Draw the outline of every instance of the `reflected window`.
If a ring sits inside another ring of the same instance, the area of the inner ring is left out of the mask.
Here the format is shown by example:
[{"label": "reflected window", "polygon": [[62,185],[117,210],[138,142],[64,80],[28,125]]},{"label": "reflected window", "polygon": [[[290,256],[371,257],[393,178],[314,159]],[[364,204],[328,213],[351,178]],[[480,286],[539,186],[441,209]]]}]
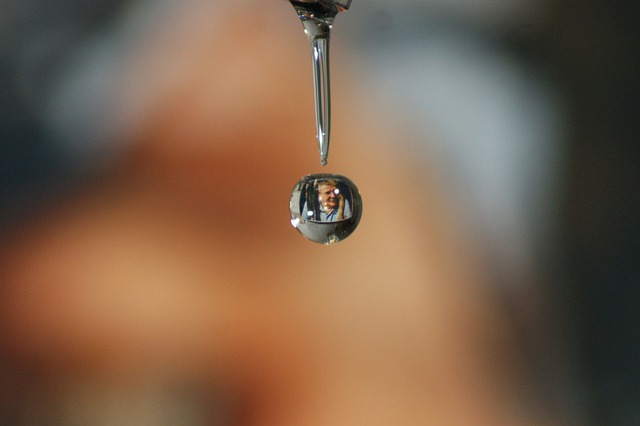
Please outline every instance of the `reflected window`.
[{"label": "reflected window", "polygon": [[303,193],[300,201],[302,205],[301,210],[301,219],[314,222],[335,222],[351,218],[351,192],[348,186],[338,180],[321,178],[308,181],[303,189]]}]

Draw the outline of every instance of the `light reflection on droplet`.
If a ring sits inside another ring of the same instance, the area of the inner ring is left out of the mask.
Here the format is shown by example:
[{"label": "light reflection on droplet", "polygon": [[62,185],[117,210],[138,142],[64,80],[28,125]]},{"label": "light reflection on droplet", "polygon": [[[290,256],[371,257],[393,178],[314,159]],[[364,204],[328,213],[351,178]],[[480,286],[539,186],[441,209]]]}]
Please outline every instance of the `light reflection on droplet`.
[{"label": "light reflection on droplet", "polygon": [[290,204],[291,223],[304,237],[312,241],[323,244],[332,244],[344,240],[354,231],[360,220],[362,209],[362,201],[358,190],[354,183],[346,177],[335,174],[314,174],[303,177],[295,184],[291,193]]}]

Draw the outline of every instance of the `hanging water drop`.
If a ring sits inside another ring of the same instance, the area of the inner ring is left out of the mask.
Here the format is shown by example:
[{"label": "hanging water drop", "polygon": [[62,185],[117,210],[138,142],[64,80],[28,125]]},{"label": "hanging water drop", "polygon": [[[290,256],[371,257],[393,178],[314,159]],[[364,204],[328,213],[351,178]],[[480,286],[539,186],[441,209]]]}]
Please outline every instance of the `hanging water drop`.
[{"label": "hanging water drop", "polygon": [[[323,244],[334,244],[348,237],[355,229],[360,221],[362,206],[360,194],[354,183],[344,176],[333,174],[316,174],[306,176],[296,183],[291,193],[290,206],[291,223],[306,239]],[[322,165],[326,165],[329,151],[330,123],[329,39],[334,19],[338,13],[349,8],[351,0],[290,0],[302,23],[310,44],[312,56],[317,144]]]},{"label": "hanging water drop", "polygon": [[323,244],[332,244],[344,240],[353,232],[359,223],[362,211],[362,201],[358,190],[354,183],[346,177],[335,174],[314,174],[303,177],[294,185],[290,199],[290,206],[291,224],[306,238],[312,241]]}]

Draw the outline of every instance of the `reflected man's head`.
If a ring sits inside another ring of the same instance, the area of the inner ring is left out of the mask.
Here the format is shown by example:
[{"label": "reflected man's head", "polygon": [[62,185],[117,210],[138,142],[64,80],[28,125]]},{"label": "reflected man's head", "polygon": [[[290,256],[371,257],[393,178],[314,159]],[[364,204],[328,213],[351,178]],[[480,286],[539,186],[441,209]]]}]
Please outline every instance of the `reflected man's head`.
[{"label": "reflected man's head", "polygon": [[339,194],[339,190],[337,187],[337,182],[333,180],[322,180],[324,181],[319,181],[317,186],[318,190],[318,199],[320,207],[323,211],[328,212],[332,211],[338,207]]}]

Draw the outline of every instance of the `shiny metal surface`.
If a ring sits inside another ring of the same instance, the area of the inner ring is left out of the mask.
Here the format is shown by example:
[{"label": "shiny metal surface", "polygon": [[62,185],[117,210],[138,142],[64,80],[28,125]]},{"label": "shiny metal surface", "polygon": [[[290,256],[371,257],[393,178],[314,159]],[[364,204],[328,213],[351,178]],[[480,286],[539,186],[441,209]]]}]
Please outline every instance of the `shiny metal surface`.
[{"label": "shiny metal surface", "polygon": [[316,127],[316,136],[321,165],[327,165],[330,137],[331,115],[329,57],[329,43],[331,27],[338,12],[346,10],[350,7],[351,0],[300,0],[291,2],[297,13],[303,25],[305,33],[309,39],[312,56],[312,64],[314,87],[314,92]]}]

